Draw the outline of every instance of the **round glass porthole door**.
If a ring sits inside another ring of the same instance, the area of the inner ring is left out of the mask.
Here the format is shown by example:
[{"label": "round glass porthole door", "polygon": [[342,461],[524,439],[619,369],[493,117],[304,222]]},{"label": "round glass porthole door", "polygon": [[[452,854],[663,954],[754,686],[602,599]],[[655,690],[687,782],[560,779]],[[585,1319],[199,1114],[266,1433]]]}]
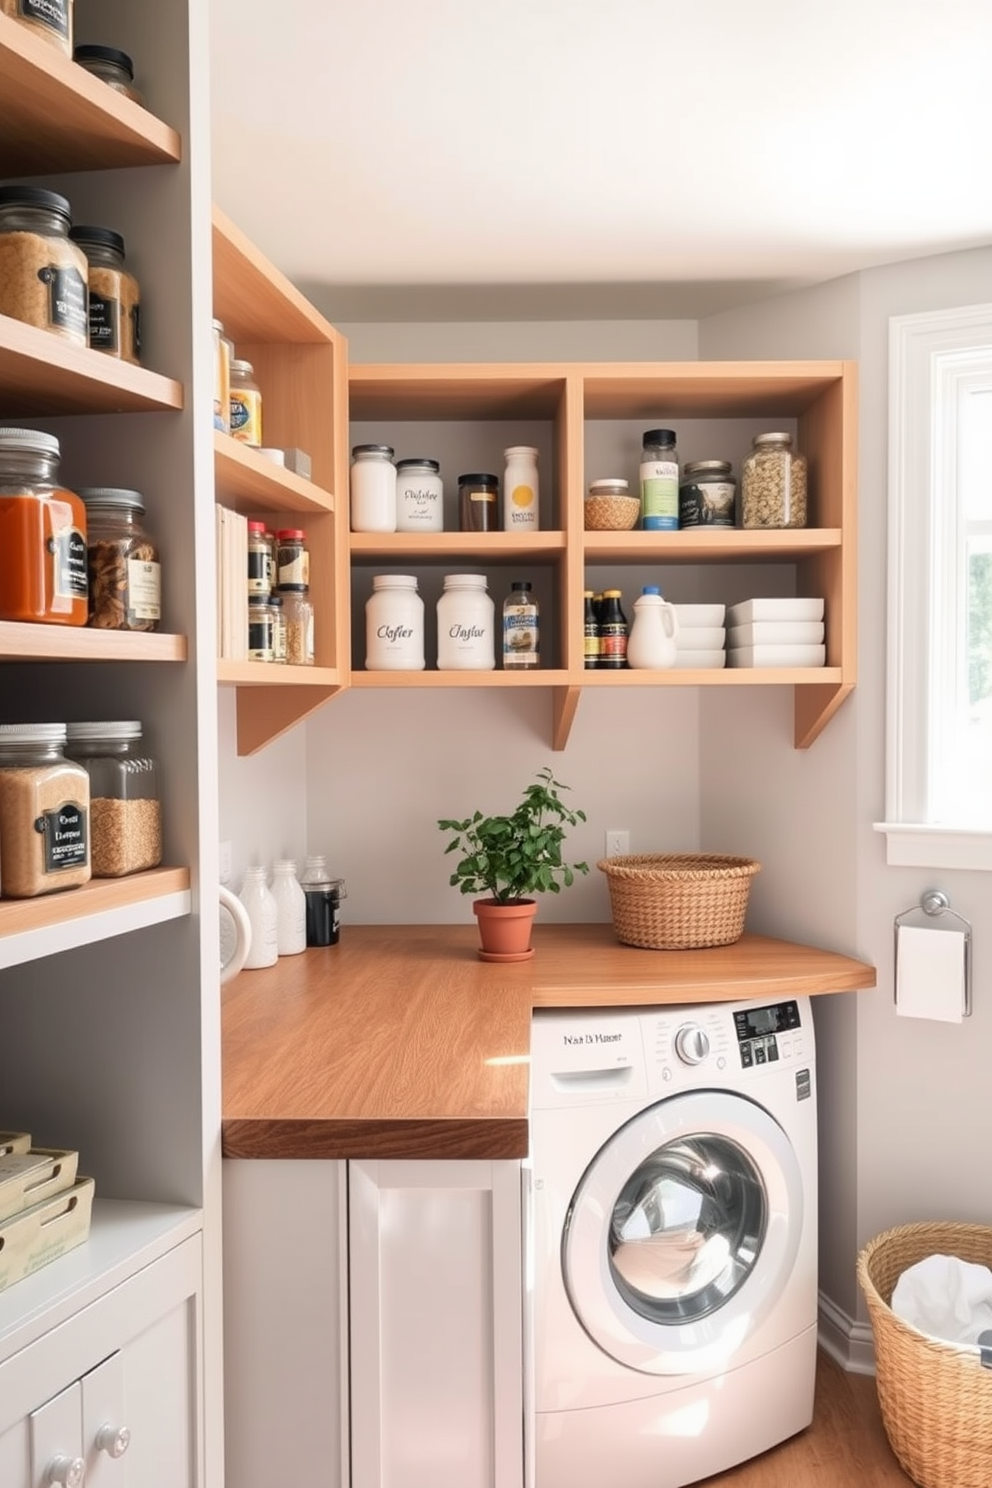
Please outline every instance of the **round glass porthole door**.
[{"label": "round glass porthole door", "polygon": [[696,1091],[650,1107],[617,1130],[589,1164],[572,1198],[562,1238],[562,1264],[567,1296],[580,1323],[593,1340],[619,1362],[649,1373],[687,1373],[725,1359],[762,1323],[792,1270],[803,1223],[803,1191],[798,1159],[782,1128],[764,1109],[748,1099],[719,1091]]}]

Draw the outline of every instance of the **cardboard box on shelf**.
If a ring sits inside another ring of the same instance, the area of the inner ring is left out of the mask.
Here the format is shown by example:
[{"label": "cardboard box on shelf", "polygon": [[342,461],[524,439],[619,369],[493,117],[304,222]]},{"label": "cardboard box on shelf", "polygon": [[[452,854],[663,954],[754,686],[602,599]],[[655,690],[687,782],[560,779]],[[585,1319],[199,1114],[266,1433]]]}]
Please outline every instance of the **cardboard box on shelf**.
[{"label": "cardboard box on shelf", "polygon": [[78,1153],[72,1150],[33,1148],[27,1150],[0,1157],[0,1221],[44,1200],[70,1187],[75,1181],[78,1164]]},{"label": "cardboard box on shelf", "polygon": [[24,1210],[0,1223],[0,1292],[60,1257],[86,1240],[89,1234],[95,1185],[93,1178],[80,1177],[72,1187]]}]

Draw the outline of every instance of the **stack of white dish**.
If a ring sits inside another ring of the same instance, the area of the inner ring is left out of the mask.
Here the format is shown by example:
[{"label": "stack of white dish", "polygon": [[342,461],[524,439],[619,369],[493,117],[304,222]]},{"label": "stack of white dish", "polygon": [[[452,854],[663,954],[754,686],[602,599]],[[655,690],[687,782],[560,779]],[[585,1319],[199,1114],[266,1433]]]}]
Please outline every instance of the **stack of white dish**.
[{"label": "stack of white dish", "polygon": [[724,623],[726,608],[723,604],[674,605],[679,623],[679,633],[676,639],[676,668],[703,669],[723,668],[726,664],[725,640],[726,634]]},{"label": "stack of white dish", "polygon": [[732,667],[816,667],[825,665],[824,624],[824,600],[820,598],[756,598],[728,607],[727,647],[728,665]]}]

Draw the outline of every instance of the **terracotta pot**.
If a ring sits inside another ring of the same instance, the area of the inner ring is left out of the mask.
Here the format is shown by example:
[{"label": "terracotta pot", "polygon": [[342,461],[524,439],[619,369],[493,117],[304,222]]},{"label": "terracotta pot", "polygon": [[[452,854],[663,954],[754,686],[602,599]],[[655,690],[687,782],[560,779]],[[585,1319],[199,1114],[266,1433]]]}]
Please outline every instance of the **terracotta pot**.
[{"label": "terracotta pot", "polygon": [[536,900],[528,899],[502,904],[493,899],[480,899],[473,902],[473,910],[477,917],[481,944],[478,954],[482,960],[503,962],[529,959],[534,953],[531,944],[531,929],[537,906]]}]

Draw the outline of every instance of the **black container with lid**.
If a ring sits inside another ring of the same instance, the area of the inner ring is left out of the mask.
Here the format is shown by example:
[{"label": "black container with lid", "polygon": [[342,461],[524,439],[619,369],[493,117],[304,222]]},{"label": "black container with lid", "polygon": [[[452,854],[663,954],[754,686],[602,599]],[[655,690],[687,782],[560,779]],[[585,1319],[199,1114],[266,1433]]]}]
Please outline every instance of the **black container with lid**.
[{"label": "black container with lid", "polygon": [[461,531],[476,532],[496,531],[499,527],[498,495],[499,491],[498,477],[494,473],[473,472],[459,475],[459,526]]}]

